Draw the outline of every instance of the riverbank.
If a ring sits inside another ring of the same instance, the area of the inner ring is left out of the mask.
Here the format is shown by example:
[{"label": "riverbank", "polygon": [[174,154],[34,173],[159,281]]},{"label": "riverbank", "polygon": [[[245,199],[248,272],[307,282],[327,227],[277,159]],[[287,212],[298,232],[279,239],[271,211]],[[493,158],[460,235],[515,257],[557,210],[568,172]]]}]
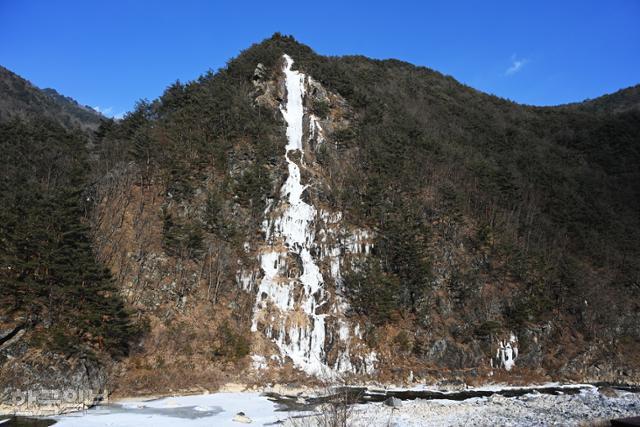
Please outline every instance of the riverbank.
[{"label": "riverbank", "polygon": [[[497,394],[489,397],[473,398],[461,401],[437,399],[433,400],[418,399],[411,401],[402,401],[401,406],[396,408],[389,407],[383,403],[361,404],[354,407],[349,416],[349,426],[380,426],[395,425],[404,427],[425,426],[481,426],[494,425],[518,427],[533,426],[608,426],[611,419],[630,417],[640,415],[640,394],[612,389],[601,389],[591,387],[574,394],[549,395],[535,392],[516,397],[507,397]],[[284,425],[310,427],[322,424],[322,416],[307,417],[303,423],[299,420],[290,420]]]},{"label": "riverbank", "polygon": [[[574,425],[578,426],[609,425],[608,420],[640,415],[640,395],[637,388],[599,387],[587,384],[548,384],[525,387],[495,384],[481,387],[453,387],[448,389],[419,386],[411,388],[379,387],[353,387],[328,390],[299,389],[283,386],[275,386],[261,390],[247,390],[242,384],[230,384],[218,392],[176,396],[155,396],[122,398],[87,410],[39,419],[53,422],[59,427],[144,426],[238,426],[238,419],[251,420],[253,425],[280,423],[292,427],[310,427],[331,424],[331,418],[342,417],[351,426],[443,426],[458,425],[473,426],[496,425],[522,426],[541,425]],[[390,397],[394,399],[393,407],[387,401]]]}]

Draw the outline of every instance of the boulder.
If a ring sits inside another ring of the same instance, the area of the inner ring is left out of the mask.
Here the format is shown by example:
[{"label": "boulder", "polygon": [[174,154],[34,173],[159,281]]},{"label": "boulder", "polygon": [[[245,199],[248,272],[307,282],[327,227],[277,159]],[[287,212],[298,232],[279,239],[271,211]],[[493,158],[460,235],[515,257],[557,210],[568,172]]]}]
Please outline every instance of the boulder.
[{"label": "boulder", "polygon": [[384,405],[394,408],[399,408],[402,406],[402,402],[399,398],[395,397],[390,397],[384,401]]},{"label": "boulder", "polygon": [[610,387],[601,387],[597,389],[599,393],[604,396],[613,398],[617,398],[619,395],[616,390]]},{"label": "boulder", "polygon": [[104,364],[92,359],[66,357],[60,354],[49,352],[41,353],[27,350],[18,357],[7,358],[0,366],[0,412],[28,416],[39,416],[52,415],[85,409],[106,398],[107,394],[106,388],[107,374]]},{"label": "boulder", "polygon": [[250,418],[243,413],[245,412],[239,412],[233,417],[232,421],[240,423],[248,424],[252,423],[252,422],[251,418]]}]

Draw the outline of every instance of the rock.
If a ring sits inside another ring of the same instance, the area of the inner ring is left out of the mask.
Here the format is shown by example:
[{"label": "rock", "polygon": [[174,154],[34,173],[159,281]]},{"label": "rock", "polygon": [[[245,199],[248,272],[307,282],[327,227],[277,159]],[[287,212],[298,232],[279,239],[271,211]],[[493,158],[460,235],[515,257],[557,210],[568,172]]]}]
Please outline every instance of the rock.
[{"label": "rock", "polygon": [[254,71],[253,77],[253,81],[255,82],[261,80],[263,80],[266,76],[267,72],[266,68],[262,63],[258,63]]},{"label": "rock", "polygon": [[398,398],[394,397],[390,397],[384,401],[384,405],[394,408],[400,408],[402,405],[402,401]]},{"label": "rock", "polygon": [[1,330],[0,328],[0,351],[7,348],[12,345],[19,341],[25,333],[25,326],[21,324],[13,328]]},{"label": "rock", "polygon": [[105,368],[100,362],[87,359],[68,358],[63,355],[50,352],[39,354],[31,354],[27,352],[23,356],[10,359],[0,366],[0,413],[9,413],[28,416],[40,416],[53,415],[73,411],[83,410],[106,398],[108,394],[106,387],[107,374]]},{"label": "rock", "polygon": [[245,412],[239,412],[233,417],[232,421],[240,423],[248,424],[252,423],[252,422],[251,418],[250,418],[243,413]]},{"label": "rock", "polygon": [[618,397],[618,394],[615,389],[614,389],[610,387],[600,387],[598,390],[599,393],[604,396],[609,397]]}]

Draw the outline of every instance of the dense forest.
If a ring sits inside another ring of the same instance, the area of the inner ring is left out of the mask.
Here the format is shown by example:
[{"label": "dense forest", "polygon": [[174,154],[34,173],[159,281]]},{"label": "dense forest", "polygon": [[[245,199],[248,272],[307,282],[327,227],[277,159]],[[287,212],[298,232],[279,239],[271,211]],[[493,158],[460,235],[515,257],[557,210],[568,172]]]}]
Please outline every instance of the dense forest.
[{"label": "dense forest", "polygon": [[65,354],[92,357],[105,352],[117,357],[127,355],[129,343],[135,333],[122,299],[106,268],[97,262],[92,247],[87,216],[92,201],[87,178],[89,173],[86,149],[87,140],[79,133],[69,132],[54,122],[43,120],[37,123],[29,123],[16,120],[0,124],[0,149],[3,155],[0,189],[0,202],[3,208],[0,212],[0,261],[2,268],[2,293],[0,297],[3,316],[22,320],[23,325],[34,328],[36,332],[30,337],[35,346]]}]

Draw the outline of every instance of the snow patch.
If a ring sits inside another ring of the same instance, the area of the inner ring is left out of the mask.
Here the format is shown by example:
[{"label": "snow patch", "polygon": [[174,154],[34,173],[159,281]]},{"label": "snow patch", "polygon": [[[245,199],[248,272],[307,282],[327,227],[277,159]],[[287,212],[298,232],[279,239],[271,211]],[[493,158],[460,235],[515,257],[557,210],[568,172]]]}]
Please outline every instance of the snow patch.
[{"label": "snow patch", "polygon": [[258,393],[244,393],[221,393],[173,397],[154,400],[134,400],[122,405],[114,405],[97,407],[86,411],[64,415],[54,418],[58,427],[105,427],[109,426],[128,427],[137,427],[143,425],[151,425],[158,427],[191,426],[189,427],[208,426],[233,427],[239,424],[232,419],[239,412],[244,412],[257,425],[276,424],[287,419],[290,414],[277,411],[277,405]]},{"label": "snow patch", "polygon": [[[515,362],[518,357],[518,341],[516,336],[512,333],[510,333],[509,339],[504,341],[499,341],[497,352],[495,358],[497,362],[497,366],[506,370],[509,371],[515,366]],[[492,365],[493,367],[493,360]]]}]

